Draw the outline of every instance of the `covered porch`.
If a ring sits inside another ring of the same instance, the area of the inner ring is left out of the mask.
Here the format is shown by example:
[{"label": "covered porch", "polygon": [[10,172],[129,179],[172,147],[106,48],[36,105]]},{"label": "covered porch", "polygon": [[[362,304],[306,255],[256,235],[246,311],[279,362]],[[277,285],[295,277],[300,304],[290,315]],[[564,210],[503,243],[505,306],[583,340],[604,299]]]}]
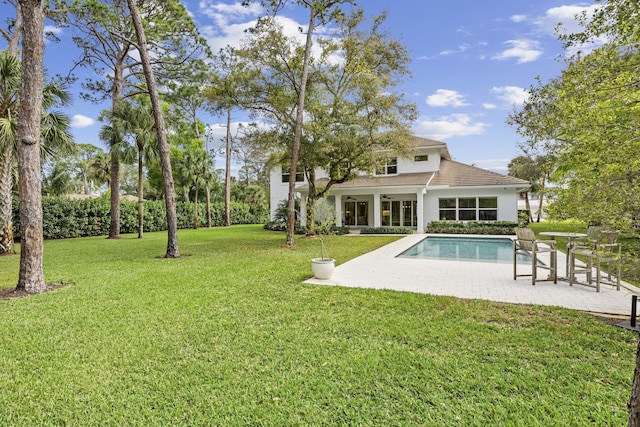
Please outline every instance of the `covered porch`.
[{"label": "covered porch", "polygon": [[[330,196],[318,202],[327,204],[335,215],[336,225],[356,229],[368,227],[410,227],[418,233],[424,233],[425,228],[424,197],[426,193],[426,185],[418,188],[407,189],[393,188],[384,189],[384,188],[365,190],[361,189],[355,190],[337,189],[331,192]],[[302,225],[306,225],[307,193],[301,192],[302,197],[301,210]]]}]

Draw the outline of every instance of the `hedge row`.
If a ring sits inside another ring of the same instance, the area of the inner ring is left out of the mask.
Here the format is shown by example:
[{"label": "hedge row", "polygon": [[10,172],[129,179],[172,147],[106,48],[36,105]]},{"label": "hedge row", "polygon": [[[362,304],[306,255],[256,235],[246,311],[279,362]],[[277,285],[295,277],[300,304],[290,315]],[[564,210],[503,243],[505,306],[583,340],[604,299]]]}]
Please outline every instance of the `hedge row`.
[{"label": "hedge row", "polygon": [[369,227],[360,229],[360,234],[413,234],[413,229],[410,227]]},{"label": "hedge row", "polygon": [[[43,198],[43,230],[45,239],[54,239],[104,235],[108,235],[110,223],[110,201],[103,198],[76,200],[60,197],[53,198]],[[144,202],[144,232],[162,231],[167,229],[165,204],[163,200]],[[120,201],[120,230],[121,234],[137,233],[138,221],[137,202],[131,201]],[[268,213],[256,216],[250,213],[250,208],[249,204],[231,202],[231,224],[243,224],[264,223],[268,218]],[[194,203],[176,202],[176,209],[178,220],[178,228],[194,228]],[[215,203],[211,205],[212,226],[222,226],[224,222],[224,203]],[[17,199],[14,198],[13,209],[13,229],[16,240],[20,240],[20,223]],[[207,226],[205,204],[198,204],[199,226]]]},{"label": "hedge row", "polygon": [[503,221],[470,221],[466,222],[448,221],[433,221],[428,224],[426,231],[428,233],[451,234],[472,234],[495,235],[514,235],[514,229],[519,226],[517,222]]}]

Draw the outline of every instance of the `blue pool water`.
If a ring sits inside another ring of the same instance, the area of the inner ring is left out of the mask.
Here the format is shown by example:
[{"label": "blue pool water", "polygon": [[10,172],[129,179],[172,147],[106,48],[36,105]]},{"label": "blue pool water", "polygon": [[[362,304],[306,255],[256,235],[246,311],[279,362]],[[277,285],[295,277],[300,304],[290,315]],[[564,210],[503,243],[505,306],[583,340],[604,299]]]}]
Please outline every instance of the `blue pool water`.
[{"label": "blue pool water", "polygon": [[[446,259],[467,260],[485,262],[513,262],[513,241],[508,238],[484,238],[462,237],[449,237],[429,236],[424,239],[402,253],[398,257],[422,258],[435,259]],[[518,263],[531,263],[531,257],[518,255]]]}]

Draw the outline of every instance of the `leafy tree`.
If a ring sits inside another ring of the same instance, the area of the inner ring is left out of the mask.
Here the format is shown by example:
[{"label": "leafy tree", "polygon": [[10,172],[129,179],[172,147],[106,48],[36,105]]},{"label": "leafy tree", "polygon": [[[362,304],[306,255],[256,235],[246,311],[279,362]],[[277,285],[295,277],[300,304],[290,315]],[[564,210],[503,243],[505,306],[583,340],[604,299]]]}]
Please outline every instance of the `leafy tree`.
[{"label": "leafy tree", "polygon": [[215,58],[213,65],[215,72],[211,77],[213,82],[205,89],[205,94],[210,110],[215,114],[226,113],[225,161],[225,218],[224,222],[225,226],[231,225],[230,205],[231,199],[231,158],[233,150],[232,144],[231,123],[233,109],[242,103],[242,90],[246,85],[247,76],[234,48],[228,46],[224,49],[221,49]]},{"label": "leafy tree", "polygon": [[629,3],[616,0],[604,4],[590,21],[587,15],[581,17],[586,26],[585,32],[561,36],[567,48],[579,48],[583,42],[606,36],[609,42],[586,54],[582,52],[568,59],[562,74],[545,84],[539,82],[532,89],[529,101],[511,115],[509,120],[528,141],[529,146],[540,146],[542,151],[558,158],[553,178],[558,184],[558,198],[549,209],[550,215],[559,218],[576,217],[590,223],[607,225],[625,230],[640,227],[640,198],[637,189],[640,184],[640,147],[636,142],[638,138],[638,100],[640,84],[640,56],[638,52],[638,34],[630,30],[639,20]]},{"label": "leafy tree", "polygon": [[521,155],[511,160],[508,166],[509,171],[509,175],[529,181],[530,187],[524,194],[529,217],[529,222],[533,222],[533,218],[528,197],[528,192],[539,195],[539,203],[536,222],[539,222],[542,214],[542,208],[546,191],[546,187],[557,164],[557,159],[552,155],[539,155],[532,157],[529,155]]},{"label": "leafy tree", "polygon": [[61,196],[71,193],[75,191],[73,179],[68,161],[58,159],[51,162],[45,162],[43,169],[42,182],[42,194],[50,197]]},{"label": "leafy tree", "polygon": [[91,144],[76,144],[74,148],[74,160],[72,166],[77,173],[82,182],[82,193],[86,195],[90,193],[90,189],[95,188],[95,186],[92,182],[91,169],[92,162],[95,157],[102,149]]},{"label": "leafy tree", "polygon": [[90,160],[89,169],[89,175],[91,180],[100,188],[104,183],[109,189],[110,179],[110,158],[109,154],[100,149],[96,155]]},{"label": "leafy tree", "polygon": [[[305,108],[306,89],[311,58],[311,50],[313,43],[313,33],[318,24],[327,24],[336,16],[340,14],[339,5],[352,2],[348,0],[292,0],[292,3],[309,10],[309,17],[304,52],[301,63],[301,73],[289,82],[294,86],[297,96],[295,123],[290,160],[290,169],[293,177],[297,172]],[[285,244],[291,248],[294,244],[295,210],[295,180],[290,180],[288,195],[288,217]],[[261,4],[268,7],[274,14],[289,2],[285,0],[262,0]],[[243,1],[243,4],[249,4],[253,1]],[[273,22],[267,19],[263,22]]]},{"label": "leafy tree", "polygon": [[[404,100],[402,94],[395,93],[393,89],[409,73],[408,64],[409,58],[405,48],[397,41],[389,39],[382,27],[385,15],[374,18],[372,23],[366,22],[363,11],[358,10],[348,15],[336,15],[334,19],[337,27],[331,37],[321,38],[318,43],[321,48],[321,56],[312,60],[308,91],[310,96],[305,111],[304,131],[300,146],[300,161],[309,182],[307,233],[313,234],[315,201],[325,196],[333,185],[352,179],[361,171],[373,171],[381,159],[376,153],[385,150],[399,154],[408,152],[410,141],[410,124],[416,117],[415,105]],[[253,82],[254,92],[262,95],[247,105],[257,114],[273,122],[274,126],[257,139],[271,144],[274,139],[280,141],[276,159],[279,163],[292,161],[289,153],[295,139],[294,128],[298,113],[291,106],[297,93],[291,82],[296,80],[302,53],[295,40],[286,38],[279,27],[271,22],[265,23],[241,52],[260,72]],[[329,172],[329,180],[321,185],[316,182],[315,171],[318,167]],[[333,60],[338,55],[341,61]]]},{"label": "leafy tree", "polygon": [[255,216],[258,217],[262,215],[267,215],[269,211],[269,206],[268,193],[265,187],[257,185],[247,185],[242,182],[234,182],[231,187],[231,192],[232,200],[236,202],[245,203],[249,206],[250,213]]}]

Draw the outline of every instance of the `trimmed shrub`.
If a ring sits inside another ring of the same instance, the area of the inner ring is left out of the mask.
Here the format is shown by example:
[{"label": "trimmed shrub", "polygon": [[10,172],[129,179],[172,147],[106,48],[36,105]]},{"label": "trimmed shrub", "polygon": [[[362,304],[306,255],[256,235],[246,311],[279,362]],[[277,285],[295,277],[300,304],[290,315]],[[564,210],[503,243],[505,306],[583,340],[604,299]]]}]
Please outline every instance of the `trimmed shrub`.
[{"label": "trimmed shrub", "polygon": [[514,234],[514,228],[518,227],[518,223],[509,221],[470,221],[466,222],[450,221],[433,221],[428,224],[426,231],[427,233],[442,234],[470,234],[493,235],[510,235]]},{"label": "trimmed shrub", "polygon": [[409,227],[369,227],[360,229],[360,234],[413,234],[413,229]]},{"label": "trimmed shrub", "polygon": [[[270,221],[265,224],[263,228],[266,230],[275,231],[286,231],[286,222],[278,221]],[[306,234],[306,229],[297,222],[294,227],[294,234]]]}]

